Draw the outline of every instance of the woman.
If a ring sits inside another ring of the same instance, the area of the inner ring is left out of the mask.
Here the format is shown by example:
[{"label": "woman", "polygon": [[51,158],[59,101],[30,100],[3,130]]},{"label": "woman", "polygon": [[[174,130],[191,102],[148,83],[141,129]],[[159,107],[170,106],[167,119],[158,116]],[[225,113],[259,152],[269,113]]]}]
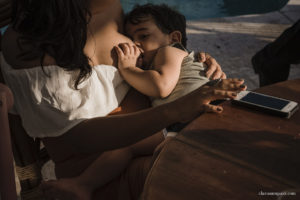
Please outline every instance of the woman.
[{"label": "woman", "polygon": [[[191,94],[169,104],[139,111],[149,105],[144,97],[133,91],[128,92],[128,88],[116,72],[117,56],[112,48],[120,43],[131,43],[130,39],[123,35],[123,11],[119,0],[74,0],[70,1],[50,0],[43,1],[37,0],[15,0],[13,6],[13,24],[6,32],[3,39],[3,61],[2,70],[7,83],[13,91],[16,98],[16,111],[20,114],[25,128],[29,135],[42,138],[49,154],[56,165],[56,174],[58,178],[77,176],[104,152],[125,147],[139,149],[145,156],[139,156],[129,163],[127,170],[119,177],[111,178],[111,182],[97,191],[94,199],[137,199],[142,190],[143,185],[147,172],[150,168],[151,156],[155,147],[163,140],[161,133],[155,133],[174,122],[191,120],[199,114],[205,111],[222,112],[222,107],[210,105],[209,101],[221,98],[234,98],[237,92],[245,88],[242,80],[224,80],[214,86],[207,86],[200,88]],[[207,64],[212,67],[207,73],[213,77],[226,77],[213,58],[207,57]],[[104,116],[117,107],[122,100],[122,112],[130,112],[137,111],[131,114],[117,115],[108,117]],[[50,188],[48,194],[59,195],[56,188]]]}]

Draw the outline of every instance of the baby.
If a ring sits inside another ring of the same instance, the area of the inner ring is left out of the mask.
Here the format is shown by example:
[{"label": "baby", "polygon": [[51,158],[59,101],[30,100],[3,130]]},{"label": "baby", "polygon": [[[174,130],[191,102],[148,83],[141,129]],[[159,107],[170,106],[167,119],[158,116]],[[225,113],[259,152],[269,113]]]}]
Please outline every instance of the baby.
[{"label": "baby", "polygon": [[[205,67],[203,63],[194,61],[194,52],[188,52],[186,49],[186,21],[184,16],[178,12],[170,8],[166,5],[161,5],[145,4],[147,5],[137,6],[129,13],[125,19],[125,31],[130,38],[134,41],[135,45],[125,44],[121,44],[115,47],[118,54],[118,67],[120,72],[123,77],[129,84],[140,92],[152,98],[152,106],[156,106],[173,101],[187,94],[208,82],[209,80],[205,75]],[[183,126],[176,124],[168,128],[172,131],[179,131]]]},{"label": "baby", "polygon": [[123,77],[129,84],[142,93],[148,96],[152,97],[152,105],[155,106],[170,102],[189,93],[199,87],[208,82],[209,80],[205,75],[205,68],[204,63],[194,62],[194,52],[189,53],[186,49],[186,21],[183,15],[165,5],[159,5],[148,4],[141,6],[137,6],[129,13],[125,19],[125,31],[129,37],[133,40],[136,45],[122,44],[116,47],[119,59],[118,64],[119,71]]}]

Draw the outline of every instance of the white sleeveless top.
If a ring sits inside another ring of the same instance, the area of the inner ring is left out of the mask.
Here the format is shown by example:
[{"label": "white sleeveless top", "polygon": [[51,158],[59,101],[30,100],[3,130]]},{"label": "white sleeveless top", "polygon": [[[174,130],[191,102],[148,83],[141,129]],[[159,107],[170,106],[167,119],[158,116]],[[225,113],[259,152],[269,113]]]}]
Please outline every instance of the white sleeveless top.
[{"label": "white sleeveless top", "polygon": [[87,119],[103,116],[105,116],[116,108],[117,108],[129,89],[129,85],[124,81],[115,67],[106,65],[102,65],[94,66],[90,77],[77,86],[79,90],[74,89],[74,82],[77,72],[75,71],[66,71],[62,68],[55,65],[45,66],[43,71],[41,67],[37,67],[26,69],[14,69],[6,63],[2,54],[0,54],[2,72],[6,83],[12,91],[14,96],[14,109],[17,114],[21,116],[23,125],[27,133],[32,137],[55,137],[61,135],[79,123]]}]

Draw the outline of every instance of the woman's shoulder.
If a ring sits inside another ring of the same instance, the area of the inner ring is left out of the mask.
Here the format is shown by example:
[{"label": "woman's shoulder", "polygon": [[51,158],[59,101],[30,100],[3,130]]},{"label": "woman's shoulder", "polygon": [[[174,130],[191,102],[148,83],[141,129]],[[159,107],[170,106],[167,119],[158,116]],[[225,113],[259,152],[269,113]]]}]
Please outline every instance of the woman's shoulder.
[{"label": "woman's shoulder", "polygon": [[[17,69],[26,69],[33,68],[39,66],[41,66],[41,63],[40,58],[24,59],[20,59],[21,55],[27,52],[30,52],[33,47],[31,44],[26,43],[22,43],[20,39],[21,35],[17,32],[11,27],[8,27],[8,28],[4,34],[2,40],[2,53],[5,58],[6,61],[12,68]],[[54,59],[49,56],[46,55],[44,59],[43,64],[44,66],[51,65],[55,65],[55,63]]]}]

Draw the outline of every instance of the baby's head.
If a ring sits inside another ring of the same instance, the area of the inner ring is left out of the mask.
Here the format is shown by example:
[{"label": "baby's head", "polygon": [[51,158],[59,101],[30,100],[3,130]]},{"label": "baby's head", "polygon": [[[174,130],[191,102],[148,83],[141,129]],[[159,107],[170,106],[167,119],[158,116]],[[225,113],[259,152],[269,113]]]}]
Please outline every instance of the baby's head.
[{"label": "baby's head", "polygon": [[144,5],[138,5],[129,13],[127,15],[125,19],[125,29],[126,33],[145,53],[149,54],[153,54],[161,47],[169,45],[173,43],[181,43],[185,48],[187,39],[186,36],[186,20],[184,16],[177,11],[172,9],[164,4],[160,5],[146,4]]}]

